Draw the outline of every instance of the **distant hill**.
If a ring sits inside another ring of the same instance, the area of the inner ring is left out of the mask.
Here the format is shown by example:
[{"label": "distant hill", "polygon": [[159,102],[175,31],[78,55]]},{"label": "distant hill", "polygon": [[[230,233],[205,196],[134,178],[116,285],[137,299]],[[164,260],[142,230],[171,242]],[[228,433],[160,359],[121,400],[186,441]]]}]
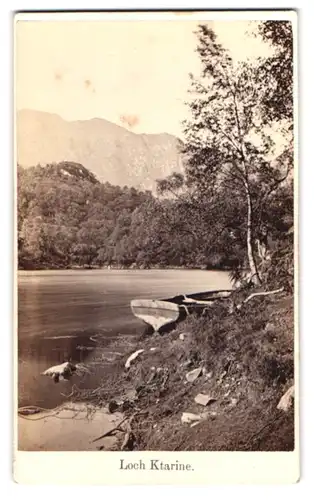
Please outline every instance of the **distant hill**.
[{"label": "distant hill", "polygon": [[137,134],[103,119],[96,118],[84,121],[65,121],[59,115],[31,110],[22,110],[17,113],[17,161],[23,168],[39,164],[44,165],[48,163],[66,161],[81,163],[102,181],[107,181],[115,185],[126,186],[133,186],[143,189],[155,189],[155,179],[163,178],[175,171],[182,172],[183,168],[180,152],[180,140],[174,136],[167,134]]}]

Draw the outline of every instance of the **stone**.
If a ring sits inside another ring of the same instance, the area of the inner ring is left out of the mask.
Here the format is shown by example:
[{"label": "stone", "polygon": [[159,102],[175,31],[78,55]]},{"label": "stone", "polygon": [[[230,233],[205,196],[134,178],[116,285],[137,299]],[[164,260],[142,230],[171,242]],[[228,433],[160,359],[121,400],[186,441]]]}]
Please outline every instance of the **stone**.
[{"label": "stone", "polygon": [[195,398],[194,401],[198,404],[203,405],[201,406],[206,406],[210,403],[216,401],[216,399],[211,396],[212,395],[199,393]]},{"label": "stone", "polygon": [[111,400],[108,405],[108,409],[109,413],[114,413],[118,408],[118,404],[115,400]]},{"label": "stone", "polygon": [[277,406],[277,409],[287,412],[289,410],[292,405],[292,400],[294,397],[294,392],[295,390],[294,385],[290,387],[281,398]]},{"label": "stone", "polygon": [[179,335],[179,339],[183,341],[184,341],[185,337],[185,335],[186,334],[182,333]]},{"label": "stone", "polygon": [[192,370],[186,374],[186,377],[187,381],[192,383],[193,382],[200,376],[202,372],[202,368],[200,367],[201,368],[197,368],[193,370]]},{"label": "stone", "polygon": [[194,422],[199,422],[201,419],[202,421],[202,416],[197,414],[187,412],[183,412],[181,418],[181,423],[183,423],[190,424]]},{"label": "stone", "polygon": [[270,333],[274,333],[276,331],[276,327],[275,326],[272,322],[268,322],[265,327],[265,331]]},{"label": "stone", "polygon": [[49,376],[55,381],[53,382],[58,383],[60,379],[69,380],[73,374],[76,370],[76,366],[72,363],[68,362],[61,363],[63,364],[53,366],[49,368],[41,374],[45,376]]},{"label": "stone", "polygon": [[130,355],[125,364],[125,368],[128,369],[129,369],[132,363],[136,360],[138,356],[144,352],[144,349],[139,349]]}]

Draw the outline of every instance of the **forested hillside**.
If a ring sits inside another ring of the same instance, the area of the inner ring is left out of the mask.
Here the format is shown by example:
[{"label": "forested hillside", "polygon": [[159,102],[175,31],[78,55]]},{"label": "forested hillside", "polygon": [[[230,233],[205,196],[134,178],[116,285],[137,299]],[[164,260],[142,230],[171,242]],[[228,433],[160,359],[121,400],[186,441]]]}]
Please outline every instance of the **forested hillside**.
[{"label": "forested hillside", "polygon": [[[214,222],[215,216],[200,218],[193,208],[185,201],[173,199],[157,199],[149,191],[141,192],[133,188],[114,186],[108,183],[102,183],[82,165],[68,162],[44,166],[38,166],[27,169],[18,166],[18,227],[19,269],[46,268],[99,267],[109,265],[119,267],[183,266],[190,267],[218,267],[229,266],[233,259],[224,250],[225,243],[234,239],[229,235],[220,235],[219,241],[215,237],[218,222]],[[212,221],[212,231],[208,231],[208,225]]]},{"label": "forested hillside", "polygon": [[[114,186],[108,183],[102,183],[82,165],[68,162],[44,166],[38,166],[26,169],[18,166],[18,253],[20,269],[91,267],[113,266],[118,267],[162,267],[173,266],[213,268],[237,268],[245,258],[245,225],[240,221],[245,207],[237,194],[225,188],[214,207],[206,194],[198,199],[197,204],[191,202],[190,196],[155,198],[150,191],[141,192],[133,188]],[[280,192],[280,202],[275,207],[270,204],[263,216],[273,239],[280,241],[291,223],[292,190],[287,187]],[[273,207],[278,211],[278,218],[272,217]]]}]

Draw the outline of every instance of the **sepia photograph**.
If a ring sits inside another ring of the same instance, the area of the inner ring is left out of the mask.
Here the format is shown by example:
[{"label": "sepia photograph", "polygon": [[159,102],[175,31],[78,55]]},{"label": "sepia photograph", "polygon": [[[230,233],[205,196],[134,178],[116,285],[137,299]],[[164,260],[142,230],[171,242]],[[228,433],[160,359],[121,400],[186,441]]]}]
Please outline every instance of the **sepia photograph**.
[{"label": "sepia photograph", "polygon": [[132,452],[263,452],[295,452],[298,439],[296,416],[298,411],[297,260],[296,136],[297,132],[296,13],[278,12],[275,16],[254,14],[230,16],[183,12],[138,14],[108,13],[104,16],[18,15],[15,24],[16,312],[16,390],[17,450],[25,452],[103,452],[130,452],[117,461],[117,469],[190,471],[193,465],[173,454],[163,461],[156,453],[147,460]]}]

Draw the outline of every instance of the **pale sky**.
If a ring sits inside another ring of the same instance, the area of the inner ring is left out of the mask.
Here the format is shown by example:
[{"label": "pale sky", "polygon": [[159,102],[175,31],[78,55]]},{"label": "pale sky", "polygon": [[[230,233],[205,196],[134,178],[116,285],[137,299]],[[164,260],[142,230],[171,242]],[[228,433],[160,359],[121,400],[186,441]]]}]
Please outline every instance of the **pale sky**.
[{"label": "pale sky", "polygon": [[[187,109],[183,102],[188,98],[189,72],[197,74],[199,70],[199,60],[195,51],[197,40],[193,32],[199,24],[193,21],[174,21],[18,21],[16,31],[16,109],[32,109],[55,113],[67,120],[83,120],[96,117],[103,118],[138,132],[153,133],[167,132],[181,137],[181,122],[186,117]],[[247,37],[246,32],[250,27],[247,21],[210,22],[219,37],[220,42],[228,48],[235,59],[253,58],[266,52],[267,46],[257,39]]]}]

